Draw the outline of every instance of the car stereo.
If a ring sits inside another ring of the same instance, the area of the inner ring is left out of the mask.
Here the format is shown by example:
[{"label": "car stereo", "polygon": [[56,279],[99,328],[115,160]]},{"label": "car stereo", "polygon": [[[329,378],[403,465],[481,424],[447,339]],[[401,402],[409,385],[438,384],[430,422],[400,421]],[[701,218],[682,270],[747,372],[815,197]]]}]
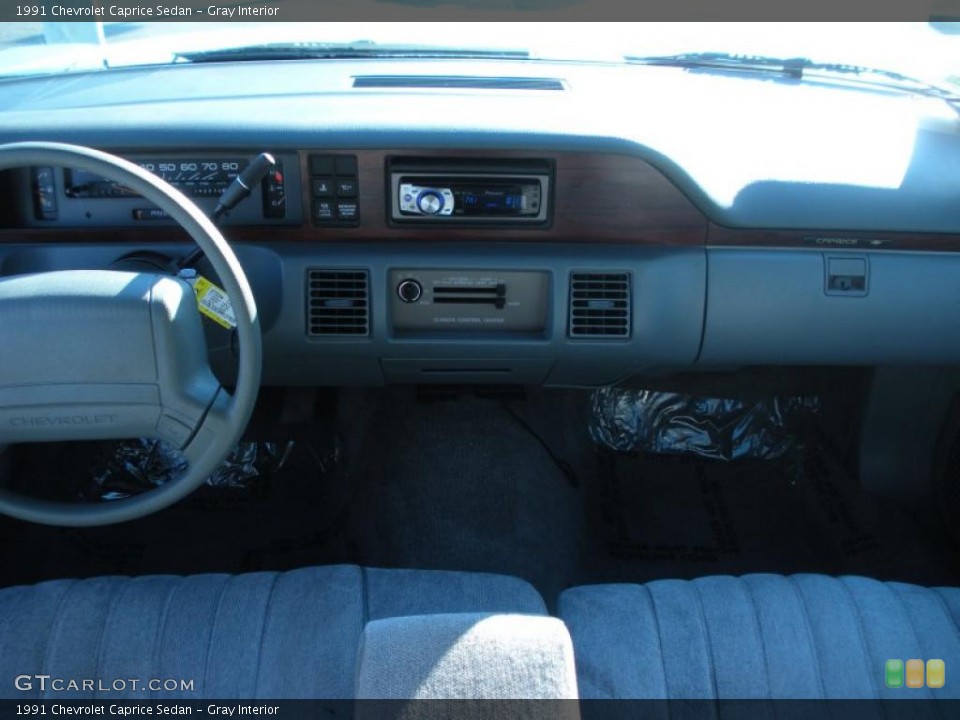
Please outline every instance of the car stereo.
[{"label": "car stereo", "polygon": [[546,224],[550,216],[551,165],[544,162],[505,165],[501,163],[468,162],[451,164],[398,163],[391,165],[389,175],[390,199],[390,220],[395,223],[475,224],[482,223],[503,225],[518,224]]}]

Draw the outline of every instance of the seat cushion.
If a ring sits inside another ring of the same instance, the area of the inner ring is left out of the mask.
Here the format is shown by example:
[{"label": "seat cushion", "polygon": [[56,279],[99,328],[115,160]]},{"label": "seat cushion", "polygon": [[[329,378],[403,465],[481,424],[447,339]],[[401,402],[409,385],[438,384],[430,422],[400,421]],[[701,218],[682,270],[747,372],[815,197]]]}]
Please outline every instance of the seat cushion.
[{"label": "seat cushion", "polygon": [[[0,677],[11,679],[0,684],[3,697],[48,698],[347,698],[352,697],[359,635],[367,621],[396,616],[468,612],[544,614],[546,608],[538,593],[524,581],[502,576],[453,572],[365,569],[354,566],[328,566],[302,569],[284,573],[268,572],[234,575],[103,577],[81,580],[62,580],[0,590]],[[82,686],[85,678],[108,684],[117,679],[193,681],[193,687],[153,692],[126,686],[121,692]],[[20,675],[50,675],[50,681],[20,680],[31,689],[23,693],[13,686],[13,678]],[[78,681],[78,689],[69,689],[68,680]]]},{"label": "seat cushion", "polygon": [[[577,700],[576,678],[571,640],[564,624],[556,618],[505,614],[461,613],[387,618],[371,622],[365,627],[361,640],[357,669],[356,698],[363,700],[419,699],[467,700]],[[570,703],[558,714],[559,706],[550,707],[547,716],[553,718],[579,718],[575,703]],[[362,717],[378,717],[384,711],[384,704],[373,703]]]},{"label": "seat cushion", "polygon": [[[921,587],[862,578],[807,575],[783,576],[760,574],[740,577],[716,576],[687,581],[667,580],[640,585],[604,585],[577,587],[561,594],[558,610],[572,634],[581,698],[706,699],[779,698],[960,698],[960,683],[950,681],[951,668],[960,669],[960,589]],[[947,676],[944,688],[887,688],[884,680],[886,660],[944,660]]]}]

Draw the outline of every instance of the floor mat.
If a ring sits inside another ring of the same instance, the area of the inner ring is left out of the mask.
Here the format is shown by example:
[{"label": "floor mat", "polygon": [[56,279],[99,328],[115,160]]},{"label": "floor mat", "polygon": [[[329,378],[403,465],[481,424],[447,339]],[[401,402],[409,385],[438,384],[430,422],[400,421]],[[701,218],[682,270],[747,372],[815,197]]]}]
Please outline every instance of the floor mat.
[{"label": "floor mat", "polygon": [[[601,582],[631,582],[751,572],[853,574],[932,585],[960,585],[955,545],[930,523],[919,520],[898,502],[865,494],[829,451],[812,442],[802,454],[775,461],[719,462],[672,456],[598,454],[588,435],[586,394],[532,392],[524,399],[462,395],[448,400],[419,399],[410,387],[384,390],[342,393],[346,410],[337,416],[344,461],[324,466],[333,430],[304,427],[285,466],[243,488],[204,488],[163,512],[135,522],[102,528],[56,529],[0,518],[0,585],[103,574],[234,572],[347,562],[376,566],[484,571],[515,575],[530,580],[550,603],[565,586]],[[47,497],[78,483],[69,476],[89,467],[96,444],[56,445],[11,448],[20,465],[17,477]],[[256,430],[270,439],[268,423]]]},{"label": "floor mat", "polygon": [[[113,574],[228,572],[277,570],[347,561],[343,535],[346,505],[335,459],[335,446],[329,441],[301,437],[295,442],[281,469],[252,478],[246,487],[202,487],[182,501],[154,515],[132,522],[98,528],[56,528],[0,518],[0,584],[5,586],[61,577],[82,577]],[[16,448],[17,482],[43,482],[48,497],[64,494],[66,488],[79,488],[89,483],[90,467],[103,461],[104,445],[96,443],[64,443]]]},{"label": "floor mat", "polygon": [[958,577],[951,542],[937,531],[921,523],[894,501],[866,495],[825,449],[808,449],[801,455],[774,461],[748,460],[725,462],[666,456],[627,456],[604,453],[599,458],[589,534],[594,540],[584,562],[585,582],[629,581],[641,582],[659,578],[689,578],[712,574],[741,574],[750,572],[852,574],[931,585],[956,584]]}]

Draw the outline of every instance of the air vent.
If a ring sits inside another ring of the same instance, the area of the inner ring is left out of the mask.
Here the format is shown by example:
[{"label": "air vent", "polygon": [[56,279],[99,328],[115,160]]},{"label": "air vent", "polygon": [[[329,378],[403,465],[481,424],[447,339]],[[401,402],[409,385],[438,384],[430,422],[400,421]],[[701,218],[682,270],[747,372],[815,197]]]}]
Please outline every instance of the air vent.
[{"label": "air vent", "polygon": [[583,272],[571,274],[569,336],[577,338],[622,338],[629,337],[631,329],[631,288],[630,275],[626,273],[590,273]]},{"label": "air vent", "polygon": [[550,78],[524,77],[488,77],[466,76],[392,76],[354,76],[353,88],[414,88],[459,89],[522,90],[536,90],[563,91],[565,86],[561,80]]},{"label": "air vent", "polygon": [[369,279],[367,270],[331,270],[311,269],[308,273],[307,312],[307,333],[311,336],[365,336],[369,334]]}]

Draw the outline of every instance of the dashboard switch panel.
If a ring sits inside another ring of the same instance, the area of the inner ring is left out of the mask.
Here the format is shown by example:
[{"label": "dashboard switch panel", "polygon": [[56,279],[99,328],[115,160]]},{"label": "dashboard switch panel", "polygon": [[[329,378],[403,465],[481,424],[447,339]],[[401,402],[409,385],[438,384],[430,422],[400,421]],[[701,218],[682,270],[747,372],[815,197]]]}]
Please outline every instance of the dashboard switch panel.
[{"label": "dashboard switch panel", "polygon": [[360,218],[358,168],[357,155],[309,155],[308,165],[310,173],[311,203],[311,214],[315,226],[358,227]]},{"label": "dashboard switch panel", "polygon": [[286,185],[284,168],[282,161],[278,160],[276,165],[261,182],[262,194],[263,217],[270,219],[283,219],[286,215]]}]

